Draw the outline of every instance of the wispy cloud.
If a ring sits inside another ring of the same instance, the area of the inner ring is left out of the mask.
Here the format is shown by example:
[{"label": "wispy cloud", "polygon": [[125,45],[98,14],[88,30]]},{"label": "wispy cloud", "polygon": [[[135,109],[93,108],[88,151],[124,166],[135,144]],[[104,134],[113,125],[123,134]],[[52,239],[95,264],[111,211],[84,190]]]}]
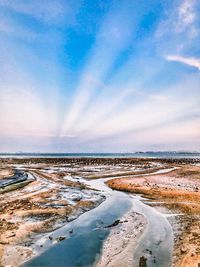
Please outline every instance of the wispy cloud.
[{"label": "wispy cloud", "polygon": [[194,49],[194,47],[198,47],[199,40],[200,36],[199,25],[200,21],[199,10],[200,6],[200,2],[196,0],[185,0],[181,1],[173,1],[171,5],[167,8],[166,13],[164,17],[160,22],[156,31],[156,35],[158,42],[159,50],[164,50],[165,53],[184,53],[190,51]]},{"label": "wispy cloud", "polygon": [[178,55],[169,55],[164,57],[169,61],[173,61],[182,63],[187,65],[198,69],[199,71],[200,69],[200,58],[190,57],[186,57]]},{"label": "wispy cloud", "polygon": [[[39,1],[41,0],[33,0],[35,1],[27,0],[16,1],[10,0],[0,0],[0,6],[8,9],[14,12],[25,15],[30,16],[35,19],[39,20],[45,23],[52,24],[59,24],[66,21],[71,22],[75,19],[74,15],[75,15],[76,10],[74,7],[78,6],[71,3],[73,2],[71,1],[55,0],[48,1],[48,0]],[[81,2],[76,0],[77,4]]]},{"label": "wispy cloud", "polygon": [[[38,96],[32,87],[32,90],[30,84],[26,86],[26,90],[19,88],[13,87],[9,89],[6,88],[2,89],[1,87],[0,108],[1,114],[5,114],[0,118],[1,130],[1,135],[12,136],[18,135],[23,132],[29,134],[37,134],[38,130],[47,134],[51,133],[53,128],[52,128],[55,122],[55,115],[51,114],[51,110],[47,110],[44,104]],[[48,120],[48,112],[52,117],[51,121]]]},{"label": "wispy cloud", "polygon": [[122,51],[127,48],[131,41],[134,30],[135,18],[131,15],[130,4],[127,0],[127,3],[122,6],[112,7],[102,22],[101,26],[98,33],[96,35],[96,41],[91,51],[87,61],[86,66],[82,73],[79,84],[75,90],[75,96],[73,101],[67,112],[63,126],[61,131],[61,135],[62,135],[69,131],[75,125],[76,121],[82,113],[91,99],[96,90],[101,87],[102,83],[108,74],[112,69],[117,58]]},{"label": "wispy cloud", "polygon": [[[118,95],[113,95],[112,99],[107,97],[102,104],[102,106],[97,104],[97,108],[92,110],[91,114],[83,114],[84,119],[83,122],[80,120],[73,132],[77,136],[83,137],[86,140],[109,140],[118,136],[124,137],[128,143],[132,143],[131,139],[127,140],[125,135],[134,136],[134,134],[136,139],[139,134],[145,135],[146,131],[150,129],[156,129],[165,126],[170,130],[171,122],[188,119],[188,116],[196,116],[200,113],[199,104],[198,83],[199,79],[196,77],[194,80],[188,76],[188,79],[181,83],[156,93],[141,92],[141,96],[138,100],[137,91],[135,93],[129,94],[129,105],[127,105],[127,99],[122,98],[120,104],[115,106],[118,99]],[[108,111],[102,118],[102,109]],[[110,107],[113,108],[112,112],[108,112]],[[191,91],[187,91],[189,87]],[[78,125],[82,125],[82,128]],[[101,117],[101,119],[97,118]]]},{"label": "wispy cloud", "polygon": [[[9,0],[0,0],[0,30],[1,34],[0,45],[0,115],[0,128],[0,149],[6,149],[75,152],[98,151],[128,151],[157,148],[157,149],[194,148],[199,149],[199,129],[200,100],[199,87],[200,79],[199,72],[200,68],[199,47],[199,14],[200,2],[196,0],[170,1],[152,1],[152,6],[146,5],[146,0],[136,1],[106,1],[100,5],[98,0],[88,1],[40,0],[23,0],[19,1]],[[195,68],[189,71],[180,64]],[[172,69],[173,64],[167,61],[180,62]],[[89,23],[93,23],[91,30]],[[80,12],[77,10],[83,5]]]},{"label": "wispy cloud", "polygon": [[175,23],[175,29],[177,32],[181,32],[185,31],[189,26],[190,28],[192,24],[193,25],[197,17],[195,6],[196,4],[196,0],[183,0],[178,8],[177,13],[177,18],[174,23]]},{"label": "wispy cloud", "polygon": [[176,33],[183,34],[181,33],[186,33],[186,31],[190,31],[192,30],[194,26],[197,30],[196,25],[197,20],[198,22],[198,9],[196,8],[198,4],[196,0],[184,0],[177,4],[177,1],[174,1],[172,5],[171,4],[168,10],[167,10],[165,18],[162,20],[156,32],[158,36],[161,36],[166,34],[167,33],[172,33],[170,34]]}]

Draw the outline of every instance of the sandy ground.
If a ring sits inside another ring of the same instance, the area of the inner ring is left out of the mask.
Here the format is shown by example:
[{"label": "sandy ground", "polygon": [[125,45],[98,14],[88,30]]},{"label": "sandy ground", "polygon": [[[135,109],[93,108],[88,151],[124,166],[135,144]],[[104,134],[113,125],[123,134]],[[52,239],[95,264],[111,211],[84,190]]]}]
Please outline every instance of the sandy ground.
[{"label": "sandy ground", "polygon": [[0,172],[0,179],[4,179],[3,178],[12,176],[14,173],[12,169],[13,168],[7,168],[1,167]]},{"label": "sandy ground", "polygon": [[147,222],[145,217],[137,213],[130,211],[120,220],[119,224],[113,227],[109,235],[104,244],[102,251],[102,255],[100,259],[97,264],[97,267],[122,267],[120,266],[127,267],[132,267],[133,261],[133,252],[137,244],[137,243],[145,229],[147,225]]},{"label": "sandy ground", "polygon": [[[0,266],[18,266],[24,261],[33,256],[29,245],[41,234],[53,231],[85,212],[99,205],[105,198],[101,193],[86,186],[81,178],[94,179],[110,177],[115,179],[109,180],[108,185],[114,189],[143,194],[154,201],[160,201],[167,210],[178,214],[178,216],[169,218],[175,233],[174,267],[182,267],[197,266],[200,261],[200,227],[199,223],[200,209],[200,167],[195,165],[200,160],[190,159],[163,160],[149,159],[81,159],[43,159],[0,159],[0,179],[13,175],[15,167],[19,168],[34,176],[36,180],[22,187],[6,193],[0,194]],[[130,266],[132,251],[139,239],[145,226],[144,218],[138,214],[127,214],[128,218],[122,218],[123,222],[112,228],[111,233],[104,245],[102,257],[98,266]],[[154,174],[153,172],[172,167],[178,168],[170,173]]]},{"label": "sandy ground", "polygon": [[175,236],[175,243],[173,261],[173,266],[180,267],[186,267],[197,266],[200,262],[200,167],[191,165],[180,165],[177,169],[166,174],[162,174],[124,178],[118,178],[108,181],[107,183],[111,188],[124,191],[143,194],[155,201],[161,201],[162,205],[175,213],[180,214],[172,225]]},{"label": "sandy ground", "polygon": [[[53,172],[44,171],[42,166],[37,166],[34,170],[34,166],[24,165],[23,168],[36,178],[34,179],[36,180],[21,188],[16,187],[15,190],[0,194],[0,266],[18,266],[24,261],[33,256],[33,251],[29,248],[34,237],[34,241],[40,234],[53,231],[62,226],[69,221],[75,219],[83,213],[95,207],[105,200],[105,197],[100,193],[87,187],[87,186],[78,180],[70,180],[69,172],[65,171],[66,172],[57,171]],[[3,178],[6,178],[14,173],[14,166],[8,166],[6,172],[6,166],[3,166],[1,173]],[[51,166],[48,166],[48,171]]]}]

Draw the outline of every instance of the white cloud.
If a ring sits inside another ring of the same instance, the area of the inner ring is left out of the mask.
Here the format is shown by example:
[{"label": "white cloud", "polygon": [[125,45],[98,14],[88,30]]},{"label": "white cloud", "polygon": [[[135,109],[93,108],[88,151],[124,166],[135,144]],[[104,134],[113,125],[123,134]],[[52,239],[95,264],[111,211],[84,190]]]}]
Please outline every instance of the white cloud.
[{"label": "white cloud", "polygon": [[2,89],[1,87],[0,106],[1,104],[0,111],[2,115],[0,119],[1,129],[1,135],[14,135],[22,133],[35,134],[39,131],[45,131],[43,132],[49,131],[49,128],[51,128],[51,121],[48,121],[47,118],[48,116],[44,106],[37,94],[30,88],[30,84],[28,88],[24,85],[26,89],[18,88],[14,87],[9,89],[6,88]]},{"label": "white cloud", "polygon": [[198,69],[199,71],[200,69],[200,58],[191,57],[187,57],[176,55],[169,55],[165,57],[168,61],[173,61],[182,63]]},{"label": "white cloud", "polygon": [[198,13],[200,6],[200,1],[194,0],[184,0],[182,1],[172,1],[172,3],[166,10],[165,16],[159,24],[155,33],[158,43],[158,49],[161,53],[169,54],[176,53],[174,54],[183,53],[187,53],[188,51],[197,50],[198,48],[200,33],[199,29],[200,17]]},{"label": "white cloud", "polygon": [[13,11],[17,13],[30,16],[36,19],[49,24],[59,24],[66,21],[69,22],[73,23],[74,22],[76,13],[79,8],[80,1],[76,1],[76,3],[71,2],[73,1],[54,0],[48,1],[50,0],[33,0],[35,1],[29,0],[22,0],[18,1],[10,0],[0,0],[0,7],[3,7]]},{"label": "white cloud", "polygon": [[176,31],[181,32],[185,30],[186,28],[190,26],[194,23],[197,16],[196,15],[195,7],[196,1],[194,0],[184,0],[180,5],[178,8],[178,17],[176,22],[175,23],[176,29],[175,27]]},{"label": "white cloud", "polygon": [[116,59],[123,50],[127,48],[131,41],[134,28],[134,24],[136,23],[135,18],[131,14],[130,5],[126,4],[119,9],[114,8],[110,10],[103,20],[99,31],[96,36],[96,41],[88,57],[88,60],[77,87],[75,91],[75,95],[71,105],[67,111],[61,132],[61,135],[65,135],[67,133],[73,128],[77,121],[85,110],[89,102],[97,90],[102,87],[102,82],[106,77],[107,74],[111,71]]},{"label": "white cloud", "polygon": [[[93,144],[96,151],[104,146],[106,151],[112,149],[111,143],[116,150],[123,149],[124,145],[141,148],[144,144],[163,143],[167,146],[171,143],[175,143],[182,138],[182,148],[185,140],[192,141],[199,133],[198,121],[185,123],[185,120],[199,113],[199,93],[196,88],[199,84],[199,72],[185,74],[183,83],[177,82],[171,89],[163,77],[167,71],[169,66],[168,62],[151,54],[150,58],[146,57],[147,51],[153,51],[148,38],[152,39],[152,33],[145,41],[141,39],[139,53],[136,47],[130,62],[125,62],[114,72],[113,67],[121,52],[128,48],[133,39],[132,35],[136,29],[137,19],[128,19],[133,12],[127,8],[123,10],[119,9],[105,16],[83,70],[73,99],[70,93],[75,88],[69,88],[70,94],[65,94],[64,90],[59,90],[59,84],[55,86],[54,81],[58,81],[61,67],[54,62],[54,58],[50,59],[38,55],[27,47],[23,46],[23,52],[15,42],[9,44],[9,38],[2,38],[1,42],[0,103],[0,114],[5,115],[0,117],[1,137],[0,145],[4,142],[5,138],[19,136],[18,146],[23,145],[25,138],[34,148],[34,141],[37,147],[44,146],[43,140],[50,139],[54,148],[60,143],[60,149],[67,150],[71,147],[80,151],[81,146],[84,152]],[[184,57],[188,53],[183,49],[188,48],[191,53],[197,49],[192,50],[188,38],[188,31],[194,39],[199,34],[196,25],[197,16],[194,7],[195,0],[187,1],[183,0],[174,13],[170,13],[170,22],[166,28],[168,32],[163,38],[164,50],[159,54],[166,55],[167,61],[175,61],[186,64],[200,70],[200,59],[195,57]],[[63,16],[62,5],[58,5],[63,0],[53,1],[49,5],[45,6],[46,1],[26,1],[22,0],[18,3],[10,0],[4,1],[0,0],[0,8],[12,10],[9,14],[19,13],[47,23],[58,23]],[[31,40],[40,39],[50,47],[51,40],[54,48],[56,40],[50,34],[48,41],[43,34],[33,32],[26,26],[8,16],[7,20],[1,17],[0,26],[0,31],[15,37],[15,35]],[[38,66],[47,73],[52,73],[47,77],[43,74],[41,82],[37,72],[33,72],[32,66]],[[63,115],[64,106],[69,106],[68,113]],[[25,60],[30,63],[30,70],[26,67]],[[176,47],[180,46],[184,47],[178,52]],[[195,76],[196,80],[193,82],[191,76]],[[64,89],[71,86],[66,83]],[[35,10],[33,2],[37,4]],[[55,10],[51,10],[55,4]],[[51,148],[46,146],[45,150]]]},{"label": "white cloud", "polygon": [[[84,137],[85,140],[97,143],[97,140],[105,140],[105,142],[117,136],[124,138],[124,142],[126,142],[125,134],[132,133],[137,138],[142,132],[143,136],[148,129],[155,129],[153,131],[162,126],[170,124],[175,121],[177,122],[186,120],[190,117],[195,117],[200,112],[199,107],[199,90],[198,85],[199,81],[198,74],[195,74],[193,78],[190,74],[185,80],[171,87],[163,88],[162,91],[156,92],[138,92],[143,94],[138,100],[137,93],[129,96],[128,105],[127,100],[122,98],[120,103],[118,94],[115,94],[109,98],[104,98],[104,102],[94,102],[94,106],[91,112],[83,113],[75,128],[69,133],[74,134],[79,138]],[[111,106],[112,111],[109,111]]]}]

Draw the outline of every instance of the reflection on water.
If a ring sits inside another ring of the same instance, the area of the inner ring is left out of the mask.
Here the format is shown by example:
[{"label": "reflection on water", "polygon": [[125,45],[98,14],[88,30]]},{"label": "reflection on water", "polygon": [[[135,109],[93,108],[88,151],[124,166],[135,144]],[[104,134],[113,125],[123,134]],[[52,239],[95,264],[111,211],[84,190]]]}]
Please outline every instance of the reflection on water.
[{"label": "reflection on water", "polygon": [[[109,228],[103,227],[111,224],[117,219],[123,216],[126,212],[132,208],[135,211],[144,215],[148,221],[148,226],[144,233],[134,254],[134,261],[136,266],[139,266],[142,256],[148,267],[167,267],[171,266],[173,243],[173,234],[171,226],[165,216],[158,212],[153,208],[143,203],[145,199],[138,195],[134,197],[130,194],[112,190],[103,183],[110,178],[105,179],[92,180],[85,182],[90,186],[103,192],[107,195],[106,199],[101,205],[94,209],[81,215],[79,218],[69,223],[65,226],[57,230],[52,234],[53,240],[60,236],[66,236],[73,228],[73,233],[65,240],[52,246],[47,250],[37,257],[28,262],[23,265],[24,267],[37,266],[57,266],[61,267],[88,266],[94,266],[100,256],[103,243],[109,233]],[[37,250],[39,250],[40,246],[36,244]],[[51,241],[47,240],[47,244]]]},{"label": "reflection on water", "polygon": [[134,261],[137,267],[142,256],[146,261],[146,266],[151,267],[170,267],[172,264],[173,239],[173,233],[172,228],[165,215],[163,215],[155,210],[155,209],[149,206],[138,200],[135,199],[133,209],[138,212],[144,214],[148,221],[148,226],[144,233],[142,238],[139,243],[134,254]]},{"label": "reflection on water", "polygon": [[119,218],[131,208],[132,204],[131,198],[127,195],[123,193],[119,192],[115,192],[104,202],[98,207],[82,215],[76,220],[69,223],[64,227],[56,231],[55,236],[61,236],[65,233],[73,229],[73,233],[70,237],[63,241],[51,247],[46,251],[39,256],[24,264],[23,266],[57,266],[62,267],[71,266],[92,266],[98,258],[100,254],[103,243],[109,232],[109,228],[104,228],[104,226],[109,225]]}]

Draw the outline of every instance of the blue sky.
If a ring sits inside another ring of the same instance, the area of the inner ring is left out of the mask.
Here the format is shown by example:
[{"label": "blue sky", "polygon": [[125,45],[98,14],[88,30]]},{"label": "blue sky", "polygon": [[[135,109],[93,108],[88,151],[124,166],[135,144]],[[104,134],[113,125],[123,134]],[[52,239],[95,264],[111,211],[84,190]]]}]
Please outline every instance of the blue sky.
[{"label": "blue sky", "polygon": [[141,150],[200,150],[200,4],[199,0],[147,0],[103,0],[42,0],[0,0],[0,151],[5,152],[17,151],[34,152],[131,152]]}]

